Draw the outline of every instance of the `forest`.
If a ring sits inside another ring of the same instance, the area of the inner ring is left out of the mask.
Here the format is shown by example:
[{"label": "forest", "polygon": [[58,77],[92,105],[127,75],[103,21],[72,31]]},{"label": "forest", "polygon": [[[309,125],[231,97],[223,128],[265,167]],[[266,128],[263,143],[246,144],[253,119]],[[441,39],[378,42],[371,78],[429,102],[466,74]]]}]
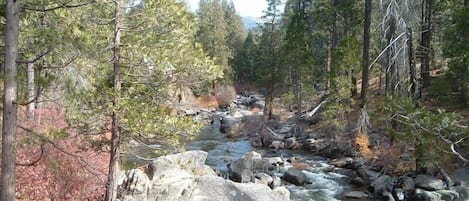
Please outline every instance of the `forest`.
[{"label": "forest", "polygon": [[[192,11],[184,0],[1,0],[1,63],[2,115],[0,201],[25,200],[226,200],[469,200],[469,41],[469,0],[266,0],[267,7],[255,27],[246,27],[232,0],[200,0],[197,11]],[[314,180],[318,175],[326,174],[336,192],[327,195]],[[210,195],[210,187],[203,188],[204,181],[221,189],[237,189]],[[223,146],[224,152],[212,154]],[[229,195],[239,191],[242,197]],[[310,193],[298,193],[305,189]]]}]

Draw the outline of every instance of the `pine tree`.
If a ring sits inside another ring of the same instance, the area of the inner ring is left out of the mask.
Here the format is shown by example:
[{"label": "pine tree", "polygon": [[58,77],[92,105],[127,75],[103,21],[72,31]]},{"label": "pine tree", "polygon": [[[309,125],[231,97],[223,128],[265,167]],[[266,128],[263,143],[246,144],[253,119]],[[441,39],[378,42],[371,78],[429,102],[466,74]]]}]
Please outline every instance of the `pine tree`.
[{"label": "pine tree", "polygon": [[154,139],[177,148],[181,147],[179,138],[189,138],[200,131],[201,125],[197,124],[187,117],[180,117],[171,114],[171,106],[169,101],[179,86],[186,84],[194,87],[221,78],[223,74],[220,66],[216,65],[206,56],[200,45],[195,42],[195,16],[189,13],[184,3],[175,0],[165,1],[142,1],[128,9],[125,0],[110,3],[106,1],[97,1],[85,11],[80,20],[82,24],[88,28],[83,34],[94,36],[81,47],[87,56],[78,58],[75,63],[81,66],[79,70],[84,77],[89,83],[90,87],[74,89],[69,92],[67,102],[68,121],[84,132],[101,132],[111,127],[112,131],[110,167],[106,195],[106,200],[114,200],[117,193],[116,174],[118,170],[120,147],[123,142],[133,138]]},{"label": "pine tree", "polygon": [[221,0],[201,0],[199,4],[199,9],[197,13],[199,20],[199,29],[197,35],[198,40],[202,45],[206,53],[214,60],[216,64],[225,67],[225,72],[230,72],[230,69],[228,67],[228,61],[231,55],[229,47],[227,41],[229,35],[228,26],[225,20],[225,13],[222,4]]},{"label": "pine tree", "polygon": [[445,28],[444,35],[445,42],[443,48],[443,52],[445,57],[449,59],[448,65],[449,71],[447,76],[451,83],[455,83],[458,91],[466,103],[469,104],[469,40],[465,35],[469,29],[467,18],[469,15],[469,7],[467,1],[462,4],[457,5],[456,4],[457,8],[452,7],[451,10],[453,10],[452,15],[452,22]]},{"label": "pine tree", "polygon": [[265,123],[272,118],[273,102],[274,94],[276,86],[282,79],[280,75],[280,51],[281,39],[280,24],[281,16],[279,8],[281,1],[277,0],[269,0],[267,10],[264,11],[264,23],[262,29],[262,34],[259,46],[262,48],[260,58],[261,56],[261,72],[266,76],[263,80],[263,84],[266,88],[264,113],[263,112],[264,117],[263,118]]}]

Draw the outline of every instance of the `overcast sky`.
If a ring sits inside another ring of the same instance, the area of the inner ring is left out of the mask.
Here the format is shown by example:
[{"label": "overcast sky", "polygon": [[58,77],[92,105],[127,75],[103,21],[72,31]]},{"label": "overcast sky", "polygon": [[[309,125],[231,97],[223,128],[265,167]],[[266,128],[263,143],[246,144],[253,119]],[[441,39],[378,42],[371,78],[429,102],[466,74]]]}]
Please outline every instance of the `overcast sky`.
[{"label": "overcast sky", "polygon": [[[259,17],[263,16],[262,11],[266,9],[267,5],[266,0],[233,0],[233,2],[237,11],[241,16],[245,17],[249,16],[254,17]],[[196,10],[198,7],[199,0],[186,0],[191,10]]]}]

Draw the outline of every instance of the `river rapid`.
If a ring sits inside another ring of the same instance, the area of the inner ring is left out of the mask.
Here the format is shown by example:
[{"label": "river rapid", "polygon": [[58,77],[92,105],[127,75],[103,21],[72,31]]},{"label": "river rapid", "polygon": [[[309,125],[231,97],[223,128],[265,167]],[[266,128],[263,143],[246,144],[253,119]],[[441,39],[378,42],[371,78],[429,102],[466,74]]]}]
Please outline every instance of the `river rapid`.
[{"label": "river rapid", "polygon": [[[307,170],[303,170],[311,183],[304,186],[296,186],[292,184],[284,184],[291,191],[291,200],[296,201],[325,201],[346,200],[340,198],[344,192],[352,190],[351,185],[343,181],[346,176],[326,170],[328,166],[326,158],[315,156],[305,152],[300,151],[282,150],[260,149],[252,147],[249,139],[245,137],[235,138],[227,138],[225,134],[219,131],[220,122],[216,121],[212,124],[206,126],[200,135],[186,146],[186,150],[202,150],[208,152],[208,157],[206,163],[218,171],[227,178],[228,169],[226,165],[240,158],[248,152],[255,151],[267,157],[279,156],[283,158],[295,158],[299,161],[306,161],[314,165]],[[287,162],[279,171],[274,174],[279,177],[293,165]],[[213,119],[220,119],[216,117]]]}]

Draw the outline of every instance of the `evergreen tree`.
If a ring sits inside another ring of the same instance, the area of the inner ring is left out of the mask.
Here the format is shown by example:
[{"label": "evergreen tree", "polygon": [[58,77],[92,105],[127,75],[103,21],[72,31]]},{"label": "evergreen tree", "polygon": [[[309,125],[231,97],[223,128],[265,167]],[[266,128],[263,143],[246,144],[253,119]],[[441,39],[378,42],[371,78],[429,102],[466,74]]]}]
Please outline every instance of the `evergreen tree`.
[{"label": "evergreen tree", "polygon": [[264,117],[264,122],[266,122],[272,118],[273,100],[276,87],[282,79],[280,70],[280,59],[281,33],[280,27],[281,17],[281,13],[279,9],[281,2],[280,0],[268,0],[268,6],[264,13],[263,20],[264,18],[264,23],[262,27],[262,33],[259,46],[261,49],[260,56],[261,62],[260,60],[259,72],[265,76],[261,81],[263,85],[266,89],[265,98]]},{"label": "evergreen tree", "polygon": [[306,19],[307,5],[306,1],[298,0],[294,1],[287,1],[284,16],[287,25],[286,32],[283,44],[284,44],[284,58],[285,56],[284,65],[288,68],[292,83],[290,83],[294,86],[292,91],[294,95],[297,109],[297,122],[299,120],[303,110],[303,93],[306,87],[311,88],[313,87],[310,82],[312,69],[313,59],[308,42],[307,22]]},{"label": "evergreen tree", "polygon": [[229,58],[231,57],[230,49],[227,42],[227,39],[230,33],[228,27],[228,25],[225,19],[225,12],[221,0],[201,0],[199,3],[199,9],[197,13],[199,20],[199,27],[197,35],[198,40],[202,45],[206,53],[214,60],[216,64],[224,67],[226,72],[230,72],[228,65]]},{"label": "evergreen tree", "polygon": [[259,63],[259,53],[258,40],[257,42],[258,36],[254,31],[250,31],[247,36],[244,42],[233,59],[233,69],[235,72],[235,80],[240,83],[253,83],[257,82],[260,76],[256,68]]},{"label": "evergreen tree", "polygon": [[[224,17],[227,27],[228,33],[227,37],[227,41],[226,41],[231,53],[230,55],[230,59],[234,58],[236,56],[237,52],[242,46],[246,38],[246,33],[242,19],[236,12],[236,10],[232,1],[230,0],[223,0],[222,3],[225,15],[225,17]],[[233,66],[232,62],[230,62],[230,65]]]},{"label": "evergreen tree", "polygon": [[[121,143],[133,138],[137,138],[153,140],[166,143],[177,148],[181,146],[179,139],[191,137],[201,129],[200,125],[195,123],[189,117],[179,117],[171,114],[169,103],[178,86],[186,84],[196,87],[201,84],[221,78],[222,74],[222,69],[205,56],[201,46],[195,42],[195,16],[188,12],[184,3],[175,0],[167,1],[143,1],[129,9],[125,9],[126,2],[123,0],[112,3],[105,1],[98,1],[84,13],[80,19],[82,24],[88,28],[84,34],[94,36],[92,40],[87,41],[82,47],[86,53],[86,57],[81,57],[74,62],[80,66],[81,73],[90,84],[89,88],[80,88],[70,91],[67,101],[68,120],[74,126],[85,132],[102,132],[110,127],[112,131],[110,167],[106,195],[106,200],[114,200],[117,192],[116,174],[118,170],[120,147]],[[112,26],[108,23],[108,19],[112,19]],[[108,47],[113,47],[110,52]]]},{"label": "evergreen tree", "polygon": [[445,42],[443,48],[443,52],[445,57],[449,59],[448,63],[449,71],[447,75],[451,83],[456,83],[456,91],[460,93],[466,104],[469,104],[469,39],[465,35],[469,30],[469,23],[467,19],[469,16],[469,6],[465,0],[464,4],[458,4],[456,9],[450,8],[453,10],[452,17],[452,22],[446,27],[444,36]]}]

